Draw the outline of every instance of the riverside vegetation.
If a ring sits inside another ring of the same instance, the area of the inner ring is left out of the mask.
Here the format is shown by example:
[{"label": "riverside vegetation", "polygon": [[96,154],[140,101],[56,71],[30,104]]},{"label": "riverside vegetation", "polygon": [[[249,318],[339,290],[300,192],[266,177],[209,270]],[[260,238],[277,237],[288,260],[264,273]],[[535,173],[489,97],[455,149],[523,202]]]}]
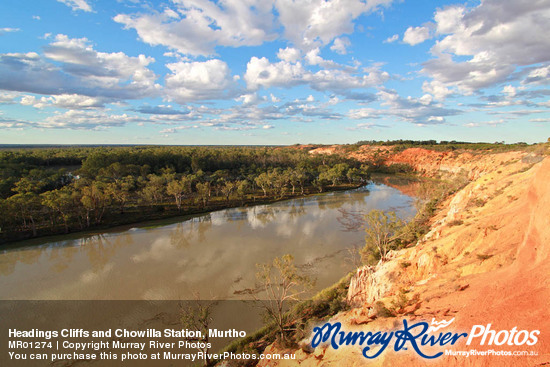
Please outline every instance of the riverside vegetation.
[{"label": "riverside vegetation", "polygon": [[166,217],[192,214],[230,207],[269,202],[300,195],[359,186],[368,179],[369,167],[354,160],[339,156],[314,156],[301,149],[277,147],[84,147],[5,149],[0,151],[0,242],[10,241],[45,235],[66,233]]}]

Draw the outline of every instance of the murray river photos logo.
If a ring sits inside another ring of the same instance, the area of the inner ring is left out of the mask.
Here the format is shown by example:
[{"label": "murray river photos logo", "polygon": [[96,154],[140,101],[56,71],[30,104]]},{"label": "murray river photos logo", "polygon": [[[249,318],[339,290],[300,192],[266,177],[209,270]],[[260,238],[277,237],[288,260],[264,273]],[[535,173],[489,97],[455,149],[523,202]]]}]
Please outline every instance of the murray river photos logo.
[{"label": "murray river photos logo", "polygon": [[534,346],[538,341],[539,330],[528,331],[524,330],[518,330],[516,326],[510,330],[503,330],[497,331],[491,329],[491,324],[483,325],[474,325],[469,333],[464,332],[460,333],[439,331],[447,327],[454,322],[454,318],[448,321],[443,320],[438,322],[433,318],[431,324],[425,321],[412,324],[403,319],[403,329],[388,331],[359,331],[347,332],[343,330],[340,322],[332,323],[328,322],[323,325],[314,328],[311,344],[313,349],[323,343],[327,343],[336,350],[343,346],[361,346],[364,358],[374,359],[383,353],[392,344],[395,352],[412,348],[419,356],[428,359],[437,358],[444,354],[442,350],[431,355],[425,352],[426,347],[440,346],[441,347],[453,345],[462,339],[466,339],[466,346],[473,342],[482,345],[500,345],[519,346],[523,345]]}]

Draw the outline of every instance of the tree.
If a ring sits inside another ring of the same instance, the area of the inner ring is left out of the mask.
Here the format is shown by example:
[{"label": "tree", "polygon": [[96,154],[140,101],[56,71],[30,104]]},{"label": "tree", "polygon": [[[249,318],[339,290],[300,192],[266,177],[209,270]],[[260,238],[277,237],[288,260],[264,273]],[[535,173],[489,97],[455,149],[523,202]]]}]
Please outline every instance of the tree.
[{"label": "tree", "polygon": [[276,196],[281,198],[285,195],[286,187],[288,182],[288,178],[286,174],[277,168],[269,172],[268,175],[271,186]]},{"label": "tree", "polygon": [[210,197],[211,191],[211,185],[209,181],[203,183],[201,182],[197,183],[196,188],[198,196],[202,201],[203,207],[207,207],[206,206]]},{"label": "tree", "polygon": [[86,221],[88,228],[90,225],[90,213],[94,212],[95,220],[95,224],[100,224],[102,219],[105,212],[106,207],[110,204],[110,195],[106,192],[105,188],[105,184],[99,181],[93,181],[90,185],[86,185],[81,188],[81,201],[83,205],[86,210]]},{"label": "tree", "polygon": [[405,235],[404,231],[405,223],[397,217],[396,212],[384,212],[380,210],[371,210],[365,217],[365,222],[366,226],[365,230],[366,234],[365,238],[366,244],[361,253],[362,257],[365,259],[373,255],[383,261],[387,261],[387,255],[390,250],[395,248],[397,240]]},{"label": "tree", "polygon": [[71,195],[70,189],[65,187],[65,188],[45,192],[40,195],[42,205],[43,205],[49,208],[54,212],[60,215],[64,223],[65,233],[69,232],[69,222],[71,210],[73,206],[73,201]]},{"label": "tree", "polygon": [[240,180],[236,182],[237,188],[237,195],[241,201],[241,205],[244,204],[244,200],[248,191],[249,191],[250,187],[248,180]]},{"label": "tree", "polygon": [[267,195],[267,190],[269,189],[271,182],[270,176],[265,172],[258,175],[255,179],[255,183],[263,190],[264,196],[265,198]]},{"label": "tree", "polygon": [[266,300],[261,301],[255,296],[255,301],[260,302],[262,307],[266,313],[267,318],[275,324],[281,341],[283,344],[286,340],[287,325],[291,322],[290,315],[287,311],[288,302],[298,300],[300,295],[308,291],[313,286],[313,281],[307,276],[300,273],[294,263],[294,259],[292,255],[287,254],[279,258],[275,258],[272,263],[258,264],[256,276],[260,283],[260,288],[264,291],[267,298]]},{"label": "tree", "polygon": [[157,204],[161,202],[166,182],[166,177],[153,174],[149,174],[146,181],[145,186],[141,191],[140,194],[144,201],[150,204]]},{"label": "tree", "polygon": [[39,190],[39,183],[29,178],[21,178],[15,185],[15,189],[12,189],[16,194],[8,198],[8,203],[19,209],[19,213],[21,217],[23,228],[32,230],[33,236],[36,236],[37,232],[37,227],[35,219],[40,210],[40,200],[37,194]]},{"label": "tree", "polygon": [[113,182],[109,183],[106,187],[106,191],[119,205],[120,214],[124,213],[124,209],[127,202],[130,198],[131,194],[130,193],[133,188],[135,184],[135,180],[131,175]]},{"label": "tree", "polygon": [[224,185],[221,187],[221,191],[222,193],[225,197],[228,203],[231,195],[237,187],[237,185],[235,182],[231,181],[226,181]]},{"label": "tree", "polygon": [[193,305],[185,305],[180,303],[180,318],[183,328],[190,330],[196,330],[201,331],[202,337],[185,338],[185,340],[193,342],[199,342],[197,349],[201,351],[205,357],[204,362],[204,366],[208,366],[210,364],[210,360],[208,356],[209,347],[209,330],[212,319],[212,312],[214,307],[219,302],[215,301],[199,301],[199,294],[196,295],[196,300]]},{"label": "tree", "polygon": [[177,180],[170,181],[167,186],[166,190],[167,194],[173,196],[175,200],[178,210],[181,210],[182,202],[185,196],[191,193],[191,188],[192,180],[190,176],[183,176],[181,179]]}]

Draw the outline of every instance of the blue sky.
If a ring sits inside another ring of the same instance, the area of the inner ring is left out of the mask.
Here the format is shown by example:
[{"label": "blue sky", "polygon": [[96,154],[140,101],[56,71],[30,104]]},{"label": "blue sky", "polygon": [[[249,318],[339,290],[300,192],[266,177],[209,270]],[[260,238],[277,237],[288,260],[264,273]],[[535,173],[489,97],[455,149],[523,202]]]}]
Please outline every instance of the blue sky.
[{"label": "blue sky", "polygon": [[360,140],[421,139],[474,141],[541,142],[550,137],[550,0],[420,1],[366,0],[178,0],[156,1],[126,0],[3,0],[0,4],[0,143],[89,144],[242,144],[353,143]]}]

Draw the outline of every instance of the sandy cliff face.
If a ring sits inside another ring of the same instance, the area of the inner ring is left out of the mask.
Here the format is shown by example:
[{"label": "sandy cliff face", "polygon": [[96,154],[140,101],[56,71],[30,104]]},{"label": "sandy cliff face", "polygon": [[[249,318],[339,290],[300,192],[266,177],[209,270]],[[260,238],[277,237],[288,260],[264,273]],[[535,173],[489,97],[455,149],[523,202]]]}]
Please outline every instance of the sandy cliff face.
[{"label": "sandy cliff face", "polygon": [[411,148],[396,152],[391,147],[362,145],[358,150],[351,153],[345,153],[343,146],[334,145],[336,146],[323,147],[311,150],[309,154],[345,154],[360,161],[370,162],[375,161],[380,161],[387,165],[396,164],[408,164],[417,172],[424,175],[433,177],[442,174],[452,174],[467,173],[470,179],[475,179],[488,172],[493,171],[497,166],[508,165],[530,155],[522,151],[499,153],[486,153],[462,151],[452,151],[442,152],[430,150],[422,148]]},{"label": "sandy cliff face", "polygon": [[[469,333],[473,326],[491,324],[492,330],[540,330],[539,342],[534,346],[491,346],[475,344],[468,346],[462,341],[449,348],[456,350],[486,350],[535,351],[539,356],[503,357],[479,357],[443,356],[429,363],[435,366],[527,366],[550,365],[550,202],[550,157],[543,160],[519,152],[479,155],[431,152],[420,149],[408,149],[394,156],[388,162],[409,163],[418,170],[431,175],[439,171],[456,172],[464,168],[473,180],[466,187],[447,200],[442,209],[433,220],[431,230],[416,246],[394,253],[392,260],[373,268],[365,267],[358,270],[350,285],[348,297],[355,308],[335,316],[333,321],[340,321],[346,331],[378,331],[402,326],[402,319],[423,321],[455,319],[448,331]],[[426,361],[411,351],[394,352],[387,350],[379,357],[371,361],[364,360],[359,347],[343,347],[337,350],[326,346],[318,346],[312,354],[301,350],[295,351],[297,361],[265,361],[259,366],[343,366],[384,365],[425,365]],[[397,312],[397,317],[380,318],[378,301]]]}]

